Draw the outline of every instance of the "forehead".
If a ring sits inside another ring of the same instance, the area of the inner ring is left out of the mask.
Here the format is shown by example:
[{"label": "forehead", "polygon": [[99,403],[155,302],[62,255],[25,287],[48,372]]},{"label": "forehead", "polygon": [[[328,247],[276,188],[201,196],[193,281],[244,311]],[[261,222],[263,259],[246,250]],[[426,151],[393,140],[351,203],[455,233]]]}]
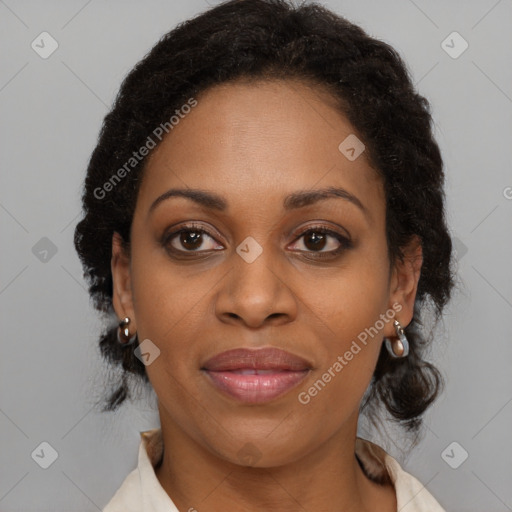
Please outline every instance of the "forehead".
[{"label": "forehead", "polygon": [[364,151],[354,160],[349,159],[339,146],[346,140],[357,141],[355,129],[336,106],[334,99],[321,87],[313,87],[292,79],[275,81],[237,82],[219,85],[209,89],[196,98],[198,104],[187,114],[182,116],[148,160],[139,194],[141,201],[147,209],[151,200],[173,187],[215,190],[227,197],[235,197],[258,205],[296,190],[332,186],[341,186],[356,194],[377,197],[381,191],[380,180],[369,164]]}]

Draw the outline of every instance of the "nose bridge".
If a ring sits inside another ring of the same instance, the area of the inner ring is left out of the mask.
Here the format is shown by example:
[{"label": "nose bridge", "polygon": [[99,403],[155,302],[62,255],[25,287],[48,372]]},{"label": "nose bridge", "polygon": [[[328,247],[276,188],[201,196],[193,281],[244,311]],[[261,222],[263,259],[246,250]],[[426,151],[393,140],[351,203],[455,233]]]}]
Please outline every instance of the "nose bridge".
[{"label": "nose bridge", "polygon": [[289,317],[295,315],[295,300],[279,269],[280,265],[278,252],[280,248],[273,248],[271,243],[267,240],[265,244],[261,244],[251,236],[247,236],[237,247],[232,256],[233,260],[233,266],[227,277],[228,281],[220,293],[217,303],[217,311],[219,315],[229,316],[231,318],[235,315],[251,326],[257,326],[270,316],[284,316]]}]

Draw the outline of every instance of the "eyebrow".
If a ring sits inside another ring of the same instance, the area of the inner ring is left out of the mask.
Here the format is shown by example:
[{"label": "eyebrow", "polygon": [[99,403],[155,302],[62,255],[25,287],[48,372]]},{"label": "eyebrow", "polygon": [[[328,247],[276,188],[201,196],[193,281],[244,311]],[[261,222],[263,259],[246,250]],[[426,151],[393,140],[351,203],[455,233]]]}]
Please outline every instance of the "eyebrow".
[{"label": "eyebrow", "polygon": [[[353,204],[359,208],[365,215],[369,214],[368,210],[356,196],[342,188],[330,186],[325,188],[313,190],[309,189],[297,191],[286,196],[283,202],[283,206],[286,211],[290,211],[314,204],[320,201],[335,198],[340,198]],[[209,191],[198,189],[179,189],[173,188],[160,195],[151,205],[148,211],[148,215],[161,203],[173,197],[183,197],[191,200],[207,209],[223,212],[228,208],[228,203],[223,197],[215,193]]]}]

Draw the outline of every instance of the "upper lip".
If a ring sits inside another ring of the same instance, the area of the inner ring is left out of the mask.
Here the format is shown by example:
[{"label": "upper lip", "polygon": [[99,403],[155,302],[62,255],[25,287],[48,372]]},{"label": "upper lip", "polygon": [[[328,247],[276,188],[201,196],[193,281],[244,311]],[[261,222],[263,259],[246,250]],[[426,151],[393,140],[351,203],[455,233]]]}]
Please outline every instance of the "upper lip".
[{"label": "upper lip", "polygon": [[257,349],[239,348],[226,351],[218,354],[209,359],[203,364],[202,369],[213,371],[229,371],[243,369],[279,370],[300,371],[307,370],[312,368],[308,361],[292,353],[274,347]]}]

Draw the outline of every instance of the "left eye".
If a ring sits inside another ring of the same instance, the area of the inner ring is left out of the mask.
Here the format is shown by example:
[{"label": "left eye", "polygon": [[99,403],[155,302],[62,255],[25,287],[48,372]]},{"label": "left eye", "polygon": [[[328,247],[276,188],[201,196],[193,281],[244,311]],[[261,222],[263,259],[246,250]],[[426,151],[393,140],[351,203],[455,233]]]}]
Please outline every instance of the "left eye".
[{"label": "left eye", "polygon": [[[305,239],[301,244],[306,247],[306,251],[318,252],[334,254],[338,252],[342,248],[348,246],[348,239],[345,237],[337,233],[322,227],[318,227],[316,228],[310,228],[299,236],[297,240]],[[335,240],[330,244],[331,248],[324,250],[329,244],[328,242],[329,238]]]}]

